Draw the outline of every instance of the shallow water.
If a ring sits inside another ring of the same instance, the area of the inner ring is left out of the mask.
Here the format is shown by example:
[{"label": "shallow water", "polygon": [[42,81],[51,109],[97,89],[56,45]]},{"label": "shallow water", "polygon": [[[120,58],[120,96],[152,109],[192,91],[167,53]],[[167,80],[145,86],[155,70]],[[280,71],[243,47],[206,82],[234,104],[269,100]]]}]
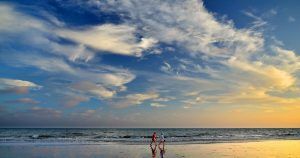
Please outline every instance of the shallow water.
[{"label": "shallow water", "polygon": [[[268,141],[233,143],[225,143],[203,144],[170,145],[166,144],[163,155],[166,158],[210,158],[233,158],[231,157],[240,158],[276,158],[274,157],[283,158],[300,158],[300,140],[270,140]],[[79,158],[85,157],[94,158],[146,158],[153,157],[158,158],[162,157],[160,149],[157,148],[153,154],[149,145],[124,145],[120,144],[110,145],[76,145],[72,144],[62,145],[43,145],[31,144],[29,145],[0,145],[0,152],[1,158],[16,158],[14,157],[31,158],[33,157],[38,158]]]}]

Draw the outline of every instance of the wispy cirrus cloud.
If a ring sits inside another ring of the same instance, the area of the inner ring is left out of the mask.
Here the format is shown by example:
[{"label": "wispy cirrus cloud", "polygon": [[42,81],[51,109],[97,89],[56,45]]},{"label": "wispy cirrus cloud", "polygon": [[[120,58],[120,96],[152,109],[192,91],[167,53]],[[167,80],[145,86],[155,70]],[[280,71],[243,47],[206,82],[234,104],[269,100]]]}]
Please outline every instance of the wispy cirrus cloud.
[{"label": "wispy cirrus cloud", "polygon": [[255,28],[260,28],[268,24],[268,22],[266,21],[261,17],[255,15],[251,12],[247,11],[242,12],[247,16],[254,19],[253,23],[252,21],[252,26],[250,27]]},{"label": "wispy cirrus cloud", "polygon": [[97,84],[89,82],[84,81],[82,82],[75,83],[71,85],[71,88],[77,91],[79,91],[84,94],[91,95],[97,98],[112,98],[116,93],[116,91],[110,90],[104,87],[100,84]]},{"label": "wispy cirrus cloud", "polygon": [[158,103],[151,103],[150,105],[151,107],[160,108],[167,107],[169,105]]},{"label": "wispy cirrus cloud", "polygon": [[289,22],[295,22],[296,20],[293,16],[289,16],[288,19]]},{"label": "wispy cirrus cloud", "polygon": [[[135,35],[137,30],[134,25],[119,24],[121,25],[113,24],[106,24],[77,29],[69,29],[66,25],[62,25],[60,21],[51,15],[47,13],[43,19],[34,17],[20,12],[11,4],[7,3],[2,3],[1,5],[0,12],[2,13],[0,18],[2,22],[0,26],[0,32],[6,35],[11,34],[28,39],[26,42],[35,47],[40,46],[39,49],[45,49],[55,54],[66,56],[71,60],[82,59],[87,61],[94,57],[94,53],[101,51],[108,53],[114,53],[122,55],[135,56],[140,57],[144,51],[152,48],[157,42],[154,38],[137,38]],[[56,41],[61,37],[77,42],[79,44],[62,44]],[[87,47],[91,47],[100,50],[98,51],[93,51],[86,48]],[[36,31],[32,31],[33,28]],[[6,39],[0,39],[1,41]]]},{"label": "wispy cirrus cloud", "polygon": [[191,55],[196,55],[199,53],[203,53],[212,56],[227,56],[241,51],[248,52],[253,52],[258,50],[263,46],[264,40],[261,33],[248,29],[235,29],[231,21],[220,22],[210,13],[205,9],[202,2],[197,0],[187,1],[155,1],[155,2],[131,0],[127,1],[120,1],[110,2],[93,0],[88,4],[95,4],[99,6],[99,8],[106,6],[109,8],[108,11],[122,11],[129,14],[128,23],[137,24],[141,27],[141,34],[147,37],[152,37],[161,42],[172,44],[175,43],[187,49]]},{"label": "wispy cirrus cloud", "polygon": [[0,93],[15,93],[19,94],[26,93],[31,89],[39,89],[43,87],[41,86],[29,81],[20,80],[5,78],[0,78]]},{"label": "wispy cirrus cloud", "polygon": [[[134,35],[135,30],[134,27],[123,25],[118,26],[113,24],[94,27],[94,29],[78,30],[69,29],[55,18],[48,14],[47,18],[41,19],[26,14],[21,12],[12,4],[6,3],[2,3],[0,10],[4,14],[0,15],[4,22],[0,24],[0,32],[4,35],[1,39],[3,45],[18,42],[34,49],[26,55],[18,50],[10,50],[3,48],[2,52],[9,51],[9,56],[5,53],[1,53],[1,61],[6,64],[17,67],[33,67],[52,74],[64,74],[65,77],[78,83],[69,86],[72,91],[77,91],[77,93],[85,94],[99,99],[112,98],[117,92],[126,90],[126,84],[134,80],[135,75],[128,70],[99,64],[95,65],[87,63],[93,58],[96,52],[86,47],[93,47],[107,53],[117,53],[127,55],[140,56],[143,50],[152,47],[155,42],[154,40],[143,38],[138,41]],[[78,44],[63,44],[58,41],[61,36],[63,36],[80,43]],[[26,44],[18,40],[14,42],[8,36],[15,35],[22,39],[26,39]],[[88,83],[83,86],[79,83]],[[51,17],[52,21],[46,21]],[[14,57],[14,61],[9,59]],[[46,53],[38,53],[41,51]],[[69,104],[77,104],[73,102]],[[85,61],[82,64],[81,60]],[[56,21],[54,24],[53,19]]]},{"label": "wispy cirrus cloud", "polygon": [[[100,7],[107,6],[115,6],[105,11],[123,11],[132,17],[125,22],[129,23],[136,24],[142,28],[140,32],[149,37],[153,37],[160,42],[169,43],[173,42],[182,47],[187,49],[186,53],[196,56],[194,54],[204,54],[210,56],[209,58],[200,58],[208,64],[204,66],[199,65],[196,60],[181,60],[174,65],[166,60],[160,70],[174,76],[179,80],[185,80],[194,81],[199,84],[198,89],[207,89],[208,85],[221,85],[218,90],[226,94],[230,94],[235,91],[240,92],[250,87],[254,87],[254,89],[264,89],[264,93],[275,90],[282,90],[291,87],[295,84],[296,79],[292,72],[284,70],[276,64],[265,61],[262,56],[266,50],[264,35],[259,28],[266,27],[267,23],[264,19],[276,15],[277,11],[273,9],[262,14],[262,17],[254,15],[252,12],[243,12],[248,16],[255,20],[252,27],[248,28],[240,29],[235,28],[232,21],[222,21],[218,20],[204,8],[202,2],[196,1],[176,1],[171,3],[168,1],[158,1],[151,3],[140,1],[121,1],[109,3],[105,1],[99,1],[95,0],[89,2]],[[214,80],[208,81],[198,73],[203,73],[203,75],[207,75]],[[218,67],[210,65],[210,63],[218,63]],[[231,86],[223,86],[224,82]],[[268,52],[265,56],[271,57]],[[294,63],[292,67],[298,67]],[[258,78],[254,82],[252,78]],[[142,8],[138,10],[132,8]]]},{"label": "wispy cirrus cloud", "polygon": [[141,104],[145,101],[159,98],[159,94],[154,92],[147,92],[149,93],[144,93],[130,94],[124,97],[119,99],[120,100],[113,103],[112,102],[112,106],[116,108],[126,108],[132,106],[140,105]]},{"label": "wispy cirrus cloud", "polygon": [[0,14],[1,12],[0,20],[2,21],[0,25],[0,30],[3,34],[3,32],[8,33],[13,33],[15,34],[20,32],[24,32],[24,30],[28,31],[31,29],[36,29],[36,31],[45,30],[45,28],[44,23],[27,15],[17,12],[12,6],[11,4],[5,3],[1,3],[0,8]]},{"label": "wispy cirrus cloud", "polygon": [[97,26],[91,28],[87,28],[83,30],[58,29],[56,32],[59,36],[73,40],[80,43],[94,48],[103,51],[110,52],[123,55],[134,56],[140,57],[143,51],[151,48],[157,41],[152,38],[145,38],[137,39],[135,35],[136,29],[134,26],[124,25],[105,24]]}]

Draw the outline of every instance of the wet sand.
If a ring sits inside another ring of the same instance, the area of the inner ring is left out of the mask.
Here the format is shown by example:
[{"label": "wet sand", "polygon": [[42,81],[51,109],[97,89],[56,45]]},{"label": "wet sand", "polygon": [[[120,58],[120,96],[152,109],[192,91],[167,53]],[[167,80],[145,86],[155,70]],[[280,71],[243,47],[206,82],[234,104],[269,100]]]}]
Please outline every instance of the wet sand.
[{"label": "wet sand", "polygon": [[[231,143],[199,144],[171,145],[166,144],[164,157],[169,158],[177,157],[178,158],[187,158],[191,157],[202,158],[229,157],[252,158],[256,157],[267,158],[275,157],[284,158],[300,158],[300,140],[270,140],[268,141],[251,142]],[[74,145],[44,144],[20,144],[16,145],[10,144],[0,144],[0,152],[1,158],[9,158],[16,157],[29,158],[33,157],[40,158],[38,157],[48,158],[68,158],[66,157],[81,158],[85,157],[102,158],[110,157],[117,158],[146,158],[153,157],[151,149],[148,145],[122,145],[118,144],[96,145]],[[159,149],[157,147],[156,156],[157,158],[161,157]]]}]

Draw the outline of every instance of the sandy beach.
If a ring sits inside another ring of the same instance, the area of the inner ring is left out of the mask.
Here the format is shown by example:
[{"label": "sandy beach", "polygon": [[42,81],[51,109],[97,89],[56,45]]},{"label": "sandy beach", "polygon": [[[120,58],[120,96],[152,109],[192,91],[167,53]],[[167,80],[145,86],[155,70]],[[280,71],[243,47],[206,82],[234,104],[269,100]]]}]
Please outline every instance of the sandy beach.
[{"label": "sandy beach", "polygon": [[[175,157],[183,157],[187,158],[192,157],[210,158],[219,157],[234,157],[247,158],[260,157],[264,158],[279,157],[284,157],[295,158],[300,157],[300,140],[269,140],[267,141],[248,142],[228,143],[200,144],[170,145],[166,144],[164,157],[172,158]],[[0,144],[0,148],[1,158],[23,157],[24,158],[36,157],[51,158],[62,158],[71,157],[75,158],[90,157],[104,158],[108,157],[121,158],[146,158],[153,157],[150,146],[146,145],[133,145],[117,144],[95,145],[82,145],[44,144]],[[161,157],[160,151],[157,147],[156,155],[154,157]]]}]

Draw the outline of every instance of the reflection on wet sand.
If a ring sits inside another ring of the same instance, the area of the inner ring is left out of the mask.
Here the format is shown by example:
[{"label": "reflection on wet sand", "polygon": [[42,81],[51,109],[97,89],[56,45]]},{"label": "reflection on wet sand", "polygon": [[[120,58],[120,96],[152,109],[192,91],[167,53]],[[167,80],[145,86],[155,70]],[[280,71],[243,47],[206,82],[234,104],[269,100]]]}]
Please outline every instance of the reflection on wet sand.
[{"label": "reflection on wet sand", "polygon": [[165,154],[165,145],[163,145],[162,149],[160,145],[159,144],[160,156],[162,158],[163,158]]},{"label": "reflection on wet sand", "polygon": [[[166,152],[165,147],[165,145],[160,146],[159,144],[158,147],[158,148],[160,152],[160,158],[163,158]],[[157,145],[152,146],[154,145],[150,145],[151,152],[152,154],[152,158],[156,158],[157,150]]]},{"label": "reflection on wet sand", "polygon": [[72,158],[93,157],[113,157],[117,158],[124,157],[147,158],[152,157],[156,158],[163,157],[180,157],[222,158],[228,157],[251,158],[257,157],[264,158],[276,157],[281,158],[289,157],[294,158],[299,158],[300,152],[300,140],[260,140],[262,141],[250,142],[222,143],[202,144],[189,144],[175,145],[169,144],[164,147],[155,146],[150,147],[146,145],[132,145],[114,144],[92,145],[80,145],[40,144],[16,144],[4,145],[0,143],[0,148],[1,158],[5,158],[20,157],[21,154],[23,158],[30,158],[35,157],[52,158],[54,157],[59,158],[74,157]]},{"label": "reflection on wet sand", "polygon": [[156,152],[157,154],[156,148],[157,150],[156,146],[157,147],[156,143],[153,148],[153,145],[150,145],[151,150],[152,154],[152,158],[156,158]]}]

